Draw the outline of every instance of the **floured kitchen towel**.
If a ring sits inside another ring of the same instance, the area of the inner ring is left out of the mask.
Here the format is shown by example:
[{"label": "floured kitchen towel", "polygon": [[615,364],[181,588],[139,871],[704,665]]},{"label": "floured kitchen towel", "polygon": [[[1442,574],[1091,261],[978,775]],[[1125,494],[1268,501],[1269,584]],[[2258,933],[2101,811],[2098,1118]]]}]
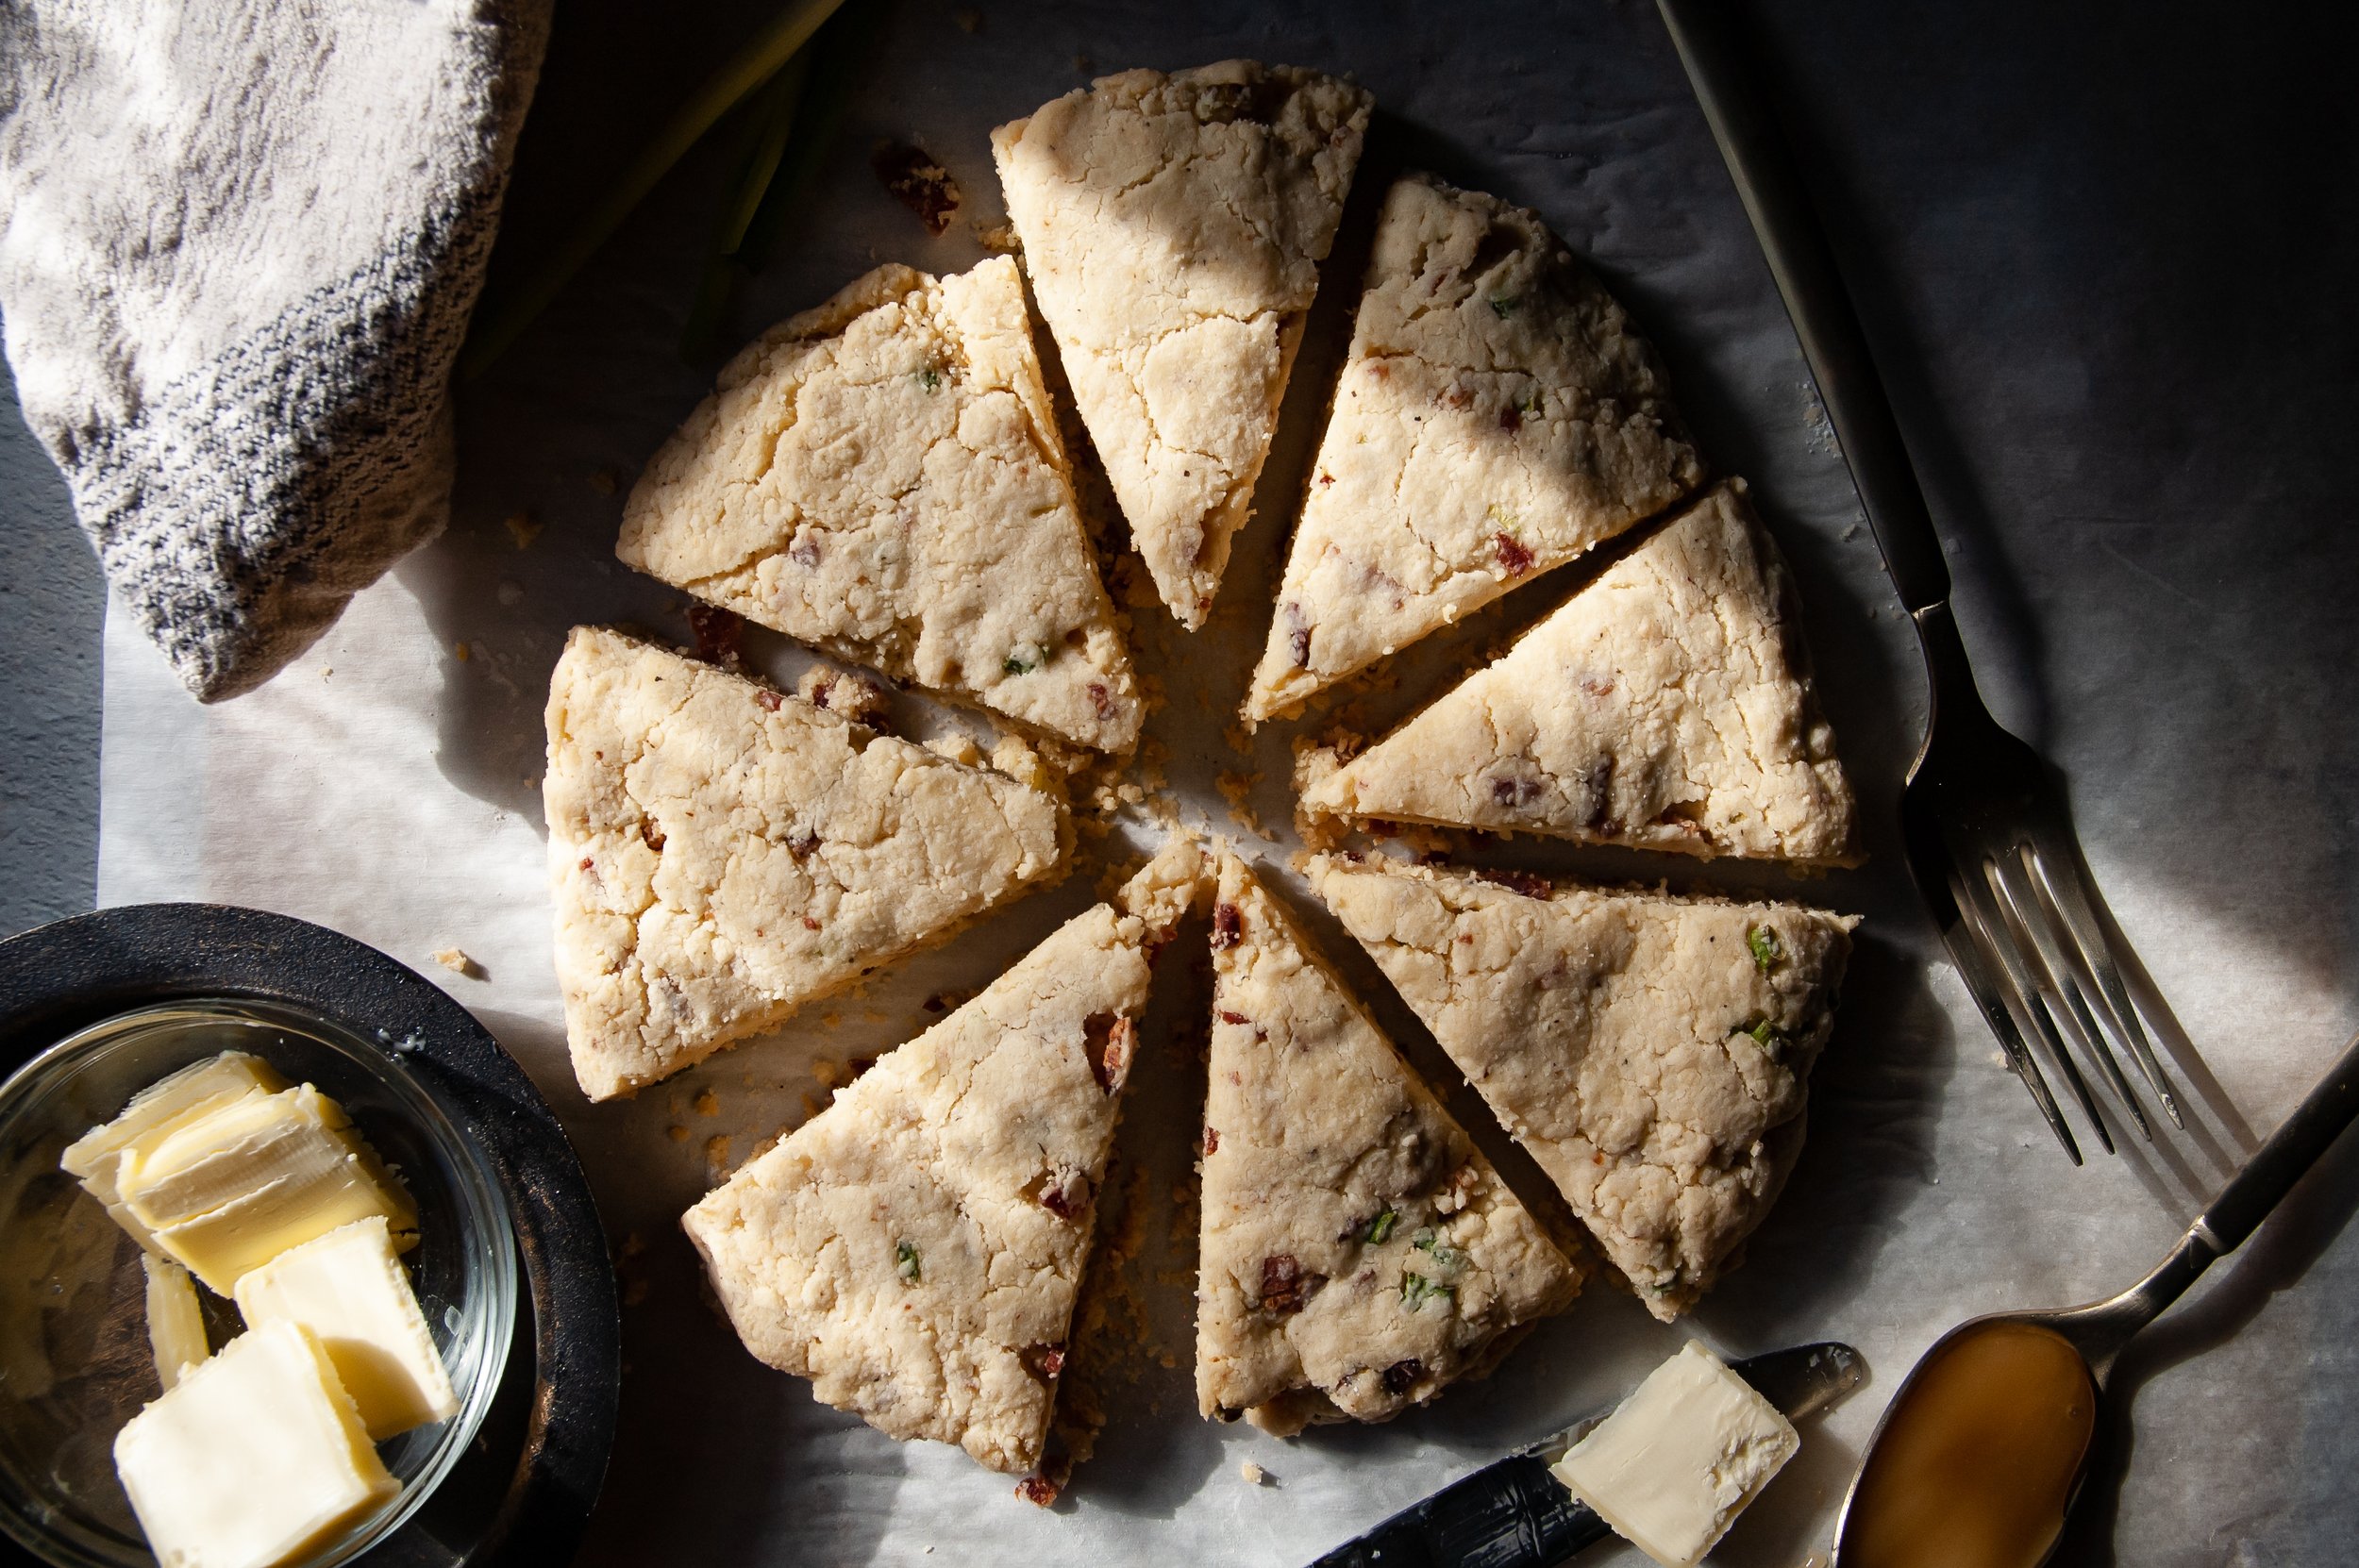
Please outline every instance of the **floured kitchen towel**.
[{"label": "floured kitchen towel", "polygon": [[452,471],[449,376],[493,240],[507,168],[546,40],[549,0],[12,0],[0,7],[0,316],[25,416],[62,470],[116,594],[202,701],[233,696],[261,683],[326,629],[349,598],[445,523]]}]

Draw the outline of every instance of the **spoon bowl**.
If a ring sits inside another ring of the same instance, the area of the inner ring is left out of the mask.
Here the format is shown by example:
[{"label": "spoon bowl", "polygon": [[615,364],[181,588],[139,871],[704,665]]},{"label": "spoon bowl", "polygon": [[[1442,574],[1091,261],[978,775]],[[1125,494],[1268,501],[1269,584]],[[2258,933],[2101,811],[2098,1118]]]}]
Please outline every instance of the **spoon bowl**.
[{"label": "spoon bowl", "polygon": [[2051,1559],[2084,1483],[2097,1416],[2110,1375],[2129,1343],[2184,1293],[2211,1264],[2241,1245],[2359,1114],[2359,1036],[2336,1063],[2143,1279],[2115,1296],[2076,1308],[1993,1314],[1970,1320],[1937,1340],[1902,1382],[1877,1426],[1837,1521],[1831,1568],[1919,1568],[1925,1540],[1942,1541],[1942,1568],[2040,1568]]}]

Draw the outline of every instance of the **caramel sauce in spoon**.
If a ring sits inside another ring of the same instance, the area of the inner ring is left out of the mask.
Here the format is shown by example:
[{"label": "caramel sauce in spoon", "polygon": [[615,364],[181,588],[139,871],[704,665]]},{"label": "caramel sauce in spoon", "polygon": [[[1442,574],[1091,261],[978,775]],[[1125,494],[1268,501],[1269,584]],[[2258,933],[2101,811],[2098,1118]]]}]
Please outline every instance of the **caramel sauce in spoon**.
[{"label": "caramel sauce in spoon", "polygon": [[2035,1324],[2002,1320],[1969,1327],[1937,1348],[1909,1381],[1876,1443],[1843,1521],[1842,1568],[2038,1568],[2054,1547],[2093,1435],[2098,1390],[2082,1354],[2060,1334]]}]

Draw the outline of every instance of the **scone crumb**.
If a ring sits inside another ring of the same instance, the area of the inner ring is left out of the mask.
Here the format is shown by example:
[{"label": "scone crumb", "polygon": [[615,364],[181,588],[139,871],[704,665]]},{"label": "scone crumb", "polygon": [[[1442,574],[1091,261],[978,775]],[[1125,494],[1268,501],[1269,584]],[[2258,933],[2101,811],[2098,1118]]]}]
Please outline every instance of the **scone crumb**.
[{"label": "scone crumb", "polygon": [[1239,1475],[1246,1483],[1257,1487],[1264,1485],[1269,1479],[1267,1472],[1254,1460],[1248,1459],[1240,1462]]},{"label": "scone crumb", "polygon": [[673,1143],[686,1143],[691,1135],[688,1127],[679,1124],[672,1124],[666,1127],[666,1135]]},{"label": "scone crumb", "polygon": [[1278,835],[1261,820],[1250,801],[1256,776],[1239,771],[1223,770],[1215,777],[1215,787],[1229,806],[1230,816],[1240,826],[1266,842],[1278,842]]},{"label": "scone crumb", "polygon": [[520,509],[510,513],[504,520],[504,525],[513,541],[515,548],[520,551],[529,548],[544,525],[528,511]]},{"label": "scone crumb", "polygon": [[462,950],[454,945],[442,948],[430,955],[437,963],[457,974],[469,977],[480,978],[484,973],[480,965]]},{"label": "scone crumb", "polygon": [[945,232],[962,201],[961,190],[946,169],[923,148],[908,143],[886,142],[878,143],[871,157],[872,170],[890,194],[919,218],[930,235],[938,238]]},{"label": "scone crumb", "polygon": [[[805,672],[797,685],[797,694],[817,707],[837,713],[852,723],[878,728],[889,708],[890,694],[878,681],[864,673],[840,670],[825,665],[817,665]],[[972,762],[971,758],[953,759]]]},{"label": "scone crumb", "polygon": [[708,1088],[699,1092],[693,1103],[696,1115],[707,1117],[718,1116],[721,1108],[718,1097],[713,1090]]}]

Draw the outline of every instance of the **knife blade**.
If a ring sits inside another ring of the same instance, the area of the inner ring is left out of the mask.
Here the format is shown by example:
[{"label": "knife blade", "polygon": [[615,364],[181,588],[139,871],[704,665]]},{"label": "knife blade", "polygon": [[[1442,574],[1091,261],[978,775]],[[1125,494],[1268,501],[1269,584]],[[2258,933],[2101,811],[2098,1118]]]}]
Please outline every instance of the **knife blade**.
[{"label": "knife blade", "polygon": [[[1449,1485],[1317,1559],[1311,1568],[1550,1568],[1612,1532],[1550,1473],[1548,1466],[1610,1410],[1603,1410]],[[1731,1368],[1785,1415],[1797,1423],[1840,1400],[1865,1380],[1865,1364],[1855,1349],[1840,1343],[1823,1341],[1731,1362]]]}]

